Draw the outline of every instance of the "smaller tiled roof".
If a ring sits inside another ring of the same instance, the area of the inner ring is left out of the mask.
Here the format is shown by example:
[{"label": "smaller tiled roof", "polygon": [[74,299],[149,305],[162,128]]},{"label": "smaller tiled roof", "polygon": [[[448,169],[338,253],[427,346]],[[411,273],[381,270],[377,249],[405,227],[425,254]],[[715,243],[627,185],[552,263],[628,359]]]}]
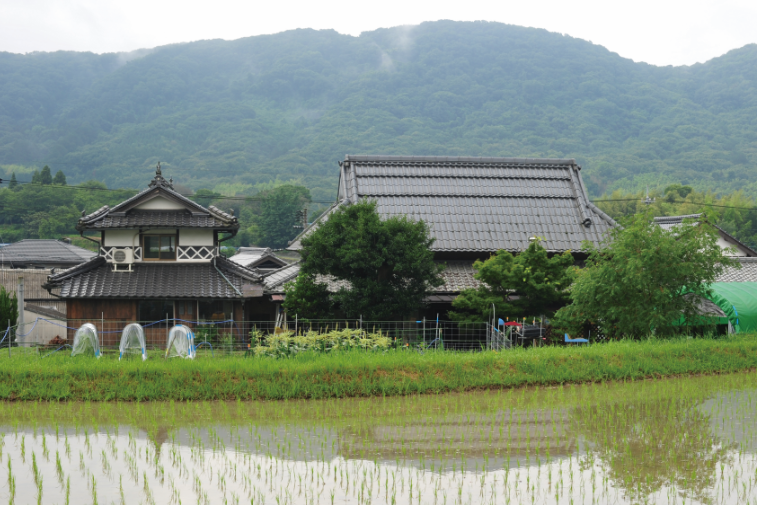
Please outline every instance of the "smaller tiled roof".
[{"label": "smaller tiled roof", "polygon": [[740,263],[741,268],[737,268],[729,267],[717,278],[715,282],[725,282],[729,283],[734,282],[757,282],[757,257],[737,257],[732,258]]},{"label": "smaller tiled roof", "polygon": [[654,222],[664,229],[669,230],[674,228],[683,224],[684,220],[688,220],[694,226],[704,223],[715,228],[724,240],[730,243],[748,257],[757,257],[757,251],[742,242],[718,226],[713,224],[707,220],[706,214],[705,213],[694,214],[675,216],[654,217]]},{"label": "smaller tiled roof", "polygon": [[89,262],[50,276],[45,287],[51,288],[60,287],[60,298],[118,298],[123,299],[146,298],[193,298],[197,299],[234,298],[258,296],[262,294],[261,275],[218,256],[213,263],[146,262],[134,264],[132,272],[114,271],[112,266],[102,257],[98,256]]},{"label": "smaller tiled roof", "polygon": [[[699,213],[700,214],[694,214],[675,216],[671,216],[655,217],[654,222],[664,229],[668,230],[673,228],[682,224],[684,220],[698,220],[702,218],[703,214]],[[699,224],[698,221],[691,224]]]},{"label": "smaller tiled roof", "polygon": [[283,292],[283,286],[288,282],[295,279],[299,273],[300,269],[300,263],[296,262],[266,274],[263,277],[263,282],[266,289],[273,292]]},{"label": "smaller tiled roof", "polygon": [[39,315],[53,319],[66,320],[66,314],[54,309],[40,306],[39,305],[26,303],[24,307],[26,311],[32,312]]},{"label": "smaller tiled roof", "polygon": [[433,289],[438,292],[451,293],[458,293],[465,289],[476,289],[482,284],[473,277],[476,272],[473,268],[473,262],[469,261],[447,261],[445,270],[442,273],[444,284]]},{"label": "smaller tiled roof", "polygon": [[[465,261],[440,262],[446,264],[446,269],[442,272],[443,284],[432,289],[437,293],[456,293],[469,288],[477,288],[481,283],[474,278],[475,271],[472,266],[473,262]],[[283,292],[283,286],[296,278],[300,270],[300,263],[294,263],[264,276],[264,282],[267,292]],[[326,284],[330,292],[335,292],[344,287],[349,288],[350,284],[346,281],[320,275],[316,277],[316,282]]]},{"label": "smaller tiled roof", "polygon": [[88,223],[87,228],[94,229],[104,229],[150,227],[185,228],[224,228],[228,223],[211,215],[194,215],[185,211],[132,211],[126,215],[116,216],[105,214],[100,218]]},{"label": "smaller tiled roof", "polygon": [[29,265],[77,265],[94,257],[97,253],[55,239],[25,239],[0,248],[0,264],[11,265],[18,267]]},{"label": "smaller tiled roof", "polygon": [[[213,206],[206,208],[175,191],[171,181],[167,181],[163,178],[159,168],[155,177],[150,183],[148,188],[112,208],[106,205],[94,212],[80,218],[76,227],[78,231],[123,228],[154,227],[186,228],[208,228],[222,230],[236,231],[239,227],[237,218]],[[183,210],[141,210],[134,207],[159,196],[184,206]]]},{"label": "smaller tiled roof", "polygon": [[241,265],[247,268],[257,268],[261,265],[271,262],[281,267],[286,266],[288,262],[276,256],[270,248],[248,247],[240,247],[237,253],[229,258],[230,261]]}]

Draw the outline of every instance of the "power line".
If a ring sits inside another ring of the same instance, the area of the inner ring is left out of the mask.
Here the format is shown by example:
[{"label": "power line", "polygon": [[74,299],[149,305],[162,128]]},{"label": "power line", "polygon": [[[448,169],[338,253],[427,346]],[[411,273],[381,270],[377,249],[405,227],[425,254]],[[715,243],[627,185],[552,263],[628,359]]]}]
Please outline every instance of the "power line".
[{"label": "power line", "polygon": [[[101,188],[78,185],[60,185],[44,184],[27,181],[16,181],[20,184],[59,190],[64,189],[68,189],[88,191],[93,191],[116,192],[120,193],[129,192],[136,194],[143,190],[130,189],[128,188],[119,189],[111,188]],[[227,200],[248,202],[257,201],[263,201],[264,198],[256,196],[239,196],[207,195],[187,194],[177,193],[187,198],[197,198],[211,200]],[[311,200],[307,203],[333,203],[333,200]],[[2,183],[6,182],[4,179]]]},{"label": "power line", "polygon": [[[705,206],[721,208],[725,208],[742,210],[751,211],[757,210],[757,207],[753,206],[752,207],[740,206],[734,206],[706,203],[689,202],[685,201],[680,201],[666,202],[668,203],[685,204],[697,206]],[[635,201],[642,202],[642,200],[638,198],[633,198],[631,199],[616,199],[594,200],[589,200],[593,203],[616,202],[622,202]]]}]

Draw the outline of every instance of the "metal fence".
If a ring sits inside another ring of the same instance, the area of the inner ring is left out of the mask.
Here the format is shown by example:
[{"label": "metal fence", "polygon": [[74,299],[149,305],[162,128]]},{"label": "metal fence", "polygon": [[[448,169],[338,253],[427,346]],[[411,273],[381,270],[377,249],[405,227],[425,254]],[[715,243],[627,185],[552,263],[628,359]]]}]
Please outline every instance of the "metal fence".
[{"label": "metal fence", "polygon": [[[510,348],[493,336],[491,326],[486,323],[469,323],[438,320],[396,321],[364,321],[359,319],[323,320],[300,320],[296,318],[280,322],[278,327],[274,321],[190,321],[176,318],[153,321],[136,321],[143,327],[148,351],[165,350],[170,329],[179,323],[188,326],[195,333],[195,343],[208,343],[204,348],[215,354],[216,350],[231,352],[245,351],[265,342],[267,336],[283,332],[302,334],[312,331],[319,333],[327,333],[334,330],[355,329],[368,333],[379,333],[390,338],[394,348],[453,350],[451,351],[475,351]],[[96,329],[100,346],[105,352],[118,349],[124,327],[135,321],[108,319],[104,318],[88,320],[56,319],[39,317],[20,325],[0,330],[0,348],[4,349],[8,347],[34,349],[41,352],[72,343],[76,330],[86,323],[91,323]]]}]

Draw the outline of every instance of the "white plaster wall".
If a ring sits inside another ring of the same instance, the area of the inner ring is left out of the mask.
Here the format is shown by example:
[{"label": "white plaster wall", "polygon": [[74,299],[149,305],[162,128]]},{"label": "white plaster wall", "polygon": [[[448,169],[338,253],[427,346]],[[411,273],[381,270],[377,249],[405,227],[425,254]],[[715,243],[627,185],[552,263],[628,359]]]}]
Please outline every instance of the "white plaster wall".
[{"label": "white plaster wall", "polygon": [[176,202],[161,197],[157,197],[137,206],[136,208],[142,210],[181,210],[186,208],[183,204]]},{"label": "white plaster wall", "polygon": [[205,229],[180,229],[179,234],[179,246],[213,246],[213,230]]},{"label": "white plaster wall", "polygon": [[718,245],[723,249],[731,247],[735,248],[736,253],[732,252],[732,251],[727,254],[730,256],[741,257],[745,257],[747,254],[743,251],[739,249],[736,245],[726,240],[719,234],[717,241]]},{"label": "white plaster wall", "polygon": [[104,233],[104,246],[126,247],[139,246],[139,237],[138,230],[106,230]]}]

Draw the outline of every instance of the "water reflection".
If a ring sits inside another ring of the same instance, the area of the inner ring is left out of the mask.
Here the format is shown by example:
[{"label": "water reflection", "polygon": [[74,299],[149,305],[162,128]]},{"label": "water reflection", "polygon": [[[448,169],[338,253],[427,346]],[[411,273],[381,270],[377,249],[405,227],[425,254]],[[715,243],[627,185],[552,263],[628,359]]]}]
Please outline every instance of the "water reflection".
[{"label": "water reflection", "polygon": [[701,411],[702,400],[683,398],[660,398],[652,400],[574,407],[573,417],[582,435],[589,444],[594,455],[599,459],[608,478],[626,490],[628,498],[634,502],[646,502],[650,496],[658,494],[663,488],[671,488],[683,498],[696,500],[703,503],[710,502],[718,468],[733,463],[734,442],[729,443],[714,435],[711,428],[711,415]]},{"label": "water reflection", "polygon": [[757,382],[753,373],[729,376],[625,384],[543,388],[404,398],[253,403],[67,404],[10,403],[0,408],[0,466],[7,475],[0,477],[0,502],[19,503],[388,503],[746,503],[755,501]]}]

